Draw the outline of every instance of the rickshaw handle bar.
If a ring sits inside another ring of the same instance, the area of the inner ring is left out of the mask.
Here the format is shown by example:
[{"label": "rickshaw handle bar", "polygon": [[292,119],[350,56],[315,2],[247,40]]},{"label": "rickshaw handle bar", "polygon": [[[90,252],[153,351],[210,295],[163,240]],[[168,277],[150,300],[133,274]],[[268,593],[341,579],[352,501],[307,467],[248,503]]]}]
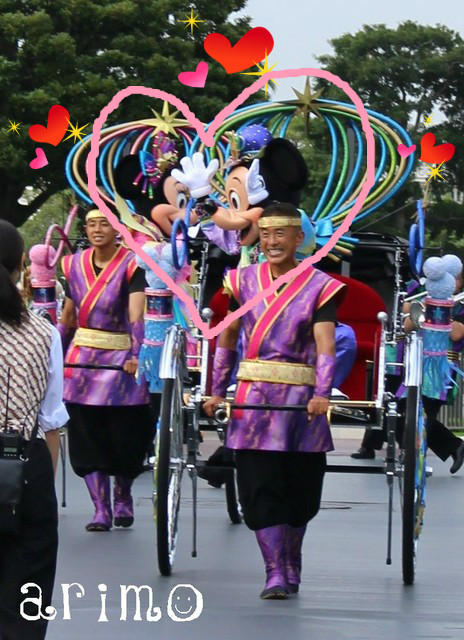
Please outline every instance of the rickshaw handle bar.
[{"label": "rickshaw handle bar", "polygon": [[106,370],[115,370],[124,371],[124,367],[119,365],[105,364],[90,364],[68,363],[64,363],[64,367],[71,368],[95,369]]}]

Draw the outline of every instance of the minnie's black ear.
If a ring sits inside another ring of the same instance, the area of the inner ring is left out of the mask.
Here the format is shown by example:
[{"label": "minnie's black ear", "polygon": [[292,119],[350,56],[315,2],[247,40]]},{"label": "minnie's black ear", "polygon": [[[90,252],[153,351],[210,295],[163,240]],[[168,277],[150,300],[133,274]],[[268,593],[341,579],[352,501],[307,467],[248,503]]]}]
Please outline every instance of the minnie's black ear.
[{"label": "minnie's black ear", "polygon": [[300,199],[301,190],[304,188],[308,178],[308,172],[306,164],[303,157],[300,152],[294,144],[287,140],[282,138],[273,139],[265,148],[263,155],[259,160],[260,173],[264,180],[268,191],[270,199],[282,202],[288,202],[298,206]]},{"label": "minnie's black ear", "polygon": [[128,155],[122,158],[114,171],[114,178],[115,188],[118,194],[125,199],[133,200],[142,196],[142,188],[141,183],[134,185],[134,181],[141,171],[140,162],[137,155]]},{"label": "minnie's black ear", "polygon": [[163,185],[170,172],[165,173],[161,178],[152,193],[153,197],[151,199],[146,193],[142,194],[143,179],[137,184],[133,183],[141,171],[140,163],[138,155],[126,155],[119,163],[114,171],[114,180],[115,188],[118,194],[125,199],[132,201],[137,213],[142,215],[150,220],[151,211],[154,206],[160,203],[167,202],[163,190]]}]

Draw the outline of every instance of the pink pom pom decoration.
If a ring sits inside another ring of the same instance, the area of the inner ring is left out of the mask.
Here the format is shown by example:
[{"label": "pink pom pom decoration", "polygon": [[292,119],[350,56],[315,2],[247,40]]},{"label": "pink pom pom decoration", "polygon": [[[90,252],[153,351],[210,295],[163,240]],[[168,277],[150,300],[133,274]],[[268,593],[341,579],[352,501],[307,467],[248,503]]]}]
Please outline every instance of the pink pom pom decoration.
[{"label": "pink pom pom decoration", "polygon": [[31,262],[31,283],[32,287],[50,287],[55,286],[56,274],[56,267],[54,266],[50,268],[48,265],[48,254],[53,259],[56,253],[55,249],[44,244],[34,245],[30,250],[29,255]]}]

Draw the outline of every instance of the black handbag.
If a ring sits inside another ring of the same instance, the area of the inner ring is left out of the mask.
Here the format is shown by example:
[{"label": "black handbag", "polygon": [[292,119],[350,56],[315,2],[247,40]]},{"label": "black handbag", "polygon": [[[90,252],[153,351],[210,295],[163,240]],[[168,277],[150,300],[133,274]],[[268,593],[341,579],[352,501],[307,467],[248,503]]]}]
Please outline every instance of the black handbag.
[{"label": "black handbag", "polygon": [[32,431],[30,440],[26,441],[24,449],[20,457],[6,457],[0,456],[0,535],[5,534],[16,535],[20,533],[21,525],[21,503],[25,481],[25,465],[26,465],[38,432],[38,422],[37,420]]}]

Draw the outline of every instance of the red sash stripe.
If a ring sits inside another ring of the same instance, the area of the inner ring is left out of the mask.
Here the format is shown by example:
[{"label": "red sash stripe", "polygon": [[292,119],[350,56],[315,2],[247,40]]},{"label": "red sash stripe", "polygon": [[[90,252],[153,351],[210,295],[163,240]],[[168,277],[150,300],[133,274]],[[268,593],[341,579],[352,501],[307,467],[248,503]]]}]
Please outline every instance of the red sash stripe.
[{"label": "red sash stripe", "polygon": [[68,280],[69,282],[71,268],[72,260],[73,256],[71,255],[67,255],[62,258],[61,264],[63,273],[67,281]]},{"label": "red sash stripe", "polygon": [[265,337],[279,316],[290,303],[312,279],[317,270],[311,267],[301,273],[284,288],[273,300],[258,320],[251,335],[246,356],[247,359],[255,359],[259,357],[259,351],[262,343]]},{"label": "red sash stripe", "polygon": [[[79,360],[80,354],[80,350],[79,346],[72,345],[65,360],[65,363],[76,364]],[[73,373],[73,369],[65,367],[64,372],[64,378],[71,378]]]},{"label": "red sash stripe", "polygon": [[316,306],[316,310],[320,309],[323,306],[332,298],[338,294],[342,291],[346,289],[346,285],[332,278],[324,287],[318,299]]},{"label": "red sash stripe", "polygon": [[236,301],[239,302],[239,273],[240,269],[233,269],[235,270],[230,270],[228,273],[229,279],[232,289],[233,295]]},{"label": "red sash stripe", "polygon": [[92,286],[88,287],[88,290],[81,303],[79,310],[78,318],[80,327],[86,327],[90,313],[98,301],[104,290],[107,284],[111,279],[124,260],[128,252],[128,250],[122,247],[119,247],[112,260],[101,272],[94,282]]},{"label": "red sash stripe", "polygon": [[138,267],[135,258],[132,258],[129,262],[127,268],[126,274],[127,278],[127,281],[129,284],[134,274]]}]

